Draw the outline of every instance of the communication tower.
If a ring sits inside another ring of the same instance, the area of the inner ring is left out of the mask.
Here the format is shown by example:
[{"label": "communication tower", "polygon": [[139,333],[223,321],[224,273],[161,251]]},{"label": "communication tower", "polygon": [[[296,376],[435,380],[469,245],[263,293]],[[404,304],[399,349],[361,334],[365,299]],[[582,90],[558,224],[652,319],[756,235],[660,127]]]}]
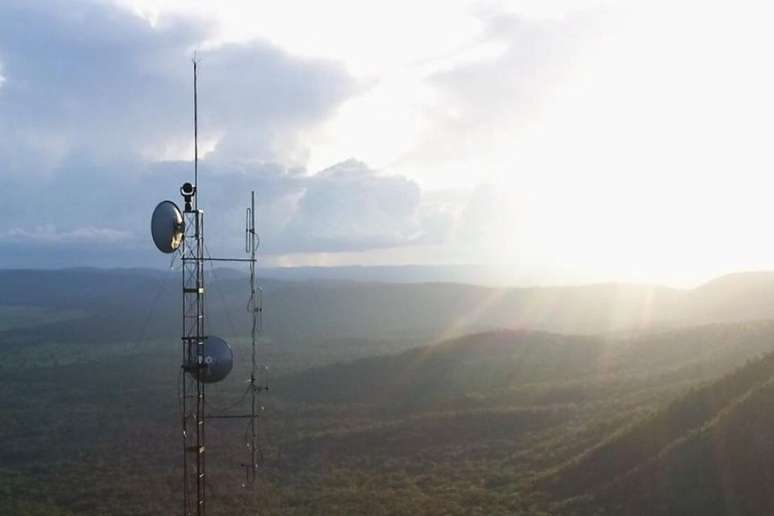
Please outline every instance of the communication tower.
[{"label": "communication tower", "polygon": [[[255,195],[252,191],[250,207],[246,211],[245,244],[246,258],[216,258],[205,256],[204,235],[204,212],[199,207],[198,168],[198,122],[197,59],[193,59],[194,121],[194,180],[183,184],[180,188],[184,208],[182,212],[174,202],[166,200],[158,204],[153,213],[151,221],[151,233],[155,244],[162,253],[179,253],[182,265],[182,307],[181,370],[180,380],[181,432],[183,444],[183,516],[205,516],[207,506],[206,433],[207,421],[211,419],[250,419],[250,433],[248,441],[249,460],[243,464],[248,482],[255,482],[259,459],[258,450],[258,393],[268,387],[258,385],[256,354],[256,337],[260,324],[262,309],[262,297],[257,287],[255,274],[256,254],[259,242],[255,227]],[[251,372],[249,380],[250,408],[249,413],[210,415],[206,413],[206,386],[224,379],[233,368],[233,352],[228,343],[222,338],[208,334],[206,324],[205,281],[204,266],[206,261],[245,262],[249,264],[250,297],[247,306],[252,318],[251,333]]]}]

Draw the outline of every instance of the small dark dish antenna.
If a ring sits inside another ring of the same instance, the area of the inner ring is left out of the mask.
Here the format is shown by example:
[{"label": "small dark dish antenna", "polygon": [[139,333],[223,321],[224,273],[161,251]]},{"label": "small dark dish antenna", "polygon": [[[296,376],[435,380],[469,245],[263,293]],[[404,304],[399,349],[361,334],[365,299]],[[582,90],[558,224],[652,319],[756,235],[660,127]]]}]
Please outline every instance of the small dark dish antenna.
[{"label": "small dark dish antenna", "polygon": [[203,383],[215,383],[225,379],[233,367],[233,351],[227,342],[222,338],[215,336],[208,336],[205,341],[203,352],[203,363],[198,367],[194,364],[189,364],[189,368],[193,371],[194,375]]}]

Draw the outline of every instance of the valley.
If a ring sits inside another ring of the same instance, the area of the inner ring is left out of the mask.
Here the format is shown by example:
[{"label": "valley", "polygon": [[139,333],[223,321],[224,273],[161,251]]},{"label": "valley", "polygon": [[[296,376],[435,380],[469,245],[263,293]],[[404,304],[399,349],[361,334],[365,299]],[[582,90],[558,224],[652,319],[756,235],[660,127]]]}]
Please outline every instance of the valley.
[{"label": "valley", "polygon": [[[680,317],[626,318],[637,323],[607,331],[569,332],[571,315],[596,295],[606,304],[621,287],[579,287],[559,299],[538,290],[529,294],[494,291],[501,300],[487,304],[474,317],[453,307],[489,290],[461,285],[268,282],[264,290],[266,317],[260,344],[262,362],[269,364],[261,421],[262,465],[257,486],[243,487],[244,423],[211,422],[210,494],[213,514],[643,514],[668,514],[680,506],[685,512],[751,514],[766,512],[774,501],[762,485],[773,472],[774,447],[768,437],[774,400],[774,312],[755,311],[745,320],[738,300],[765,296],[764,286],[741,277],[718,284],[668,294],[680,307]],[[1,341],[6,359],[0,365],[4,423],[0,431],[0,508],[8,514],[167,514],[176,511],[179,464],[176,388],[179,363],[171,303],[135,303],[154,288],[173,301],[175,278],[141,272],[80,272],[76,280],[62,273],[60,280],[110,285],[108,290],[82,288],[72,298],[47,296],[34,283],[36,276],[1,283],[5,301],[5,314],[30,313],[21,323],[5,322]],[[240,281],[214,278],[210,296],[213,331],[230,338],[238,363],[228,380],[210,389],[208,399],[211,414],[228,413],[242,398],[247,370],[243,315],[239,313]],[[559,319],[527,317],[521,310],[550,296]],[[641,286],[620,306],[631,314],[642,310]],[[420,300],[429,316],[408,317],[410,302],[392,304],[398,299]],[[503,323],[511,312],[515,325]]]}]

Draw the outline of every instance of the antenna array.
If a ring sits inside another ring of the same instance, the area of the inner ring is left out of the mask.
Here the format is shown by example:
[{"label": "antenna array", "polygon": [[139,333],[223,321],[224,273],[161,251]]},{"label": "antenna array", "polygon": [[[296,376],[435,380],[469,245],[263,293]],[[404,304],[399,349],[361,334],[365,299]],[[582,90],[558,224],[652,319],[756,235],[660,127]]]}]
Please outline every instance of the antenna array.
[{"label": "antenna array", "polygon": [[[194,112],[194,183],[184,183],[180,189],[184,202],[183,212],[171,201],[162,201],[153,213],[151,224],[153,240],[163,253],[180,252],[182,266],[182,372],[180,382],[181,425],[183,446],[183,515],[188,516],[205,516],[207,507],[206,440],[206,422],[211,419],[250,419],[250,438],[246,444],[249,451],[249,460],[241,465],[246,469],[246,480],[254,484],[260,458],[258,442],[258,394],[269,387],[258,385],[256,353],[257,333],[260,329],[262,310],[261,290],[256,286],[255,267],[259,241],[255,227],[255,194],[251,192],[251,203],[246,212],[245,247],[248,258],[219,258],[205,257],[204,232],[204,212],[198,206],[198,115],[197,60],[193,59]],[[251,370],[249,382],[250,412],[242,414],[206,414],[206,385],[220,381],[230,372],[233,362],[232,350],[222,338],[207,335],[204,264],[208,261],[248,262],[250,271],[250,296],[247,306],[252,318],[251,333]]]}]

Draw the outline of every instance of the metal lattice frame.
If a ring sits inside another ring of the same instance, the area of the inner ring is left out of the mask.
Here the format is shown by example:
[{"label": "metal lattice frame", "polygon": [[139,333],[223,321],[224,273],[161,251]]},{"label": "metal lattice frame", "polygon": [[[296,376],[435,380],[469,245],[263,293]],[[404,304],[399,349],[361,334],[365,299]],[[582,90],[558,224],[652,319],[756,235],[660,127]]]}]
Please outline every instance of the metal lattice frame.
[{"label": "metal lattice frame", "polygon": [[196,370],[204,365],[205,324],[203,211],[193,208],[184,212],[185,234],[182,246],[183,325],[182,332],[182,366],[184,373],[181,377],[182,415],[182,431],[184,451],[184,515],[204,516],[206,509],[205,475],[206,471],[205,450],[205,386]]},{"label": "metal lattice frame", "polygon": [[247,209],[246,222],[246,252],[249,253],[250,283],[251,294],[247,308],[251,315],[252,322],[251,331],[251,370],[250,383],[251,401],[250,424],[250,441],[248,445],[250,452],[250,462],[244,465],[247,471],[247,479],[251,484],[255,482],[257,466],[259,458],[258,453],[257,421],[258,417],[257,410],[257,395],[263,388],[257,385],[256,373],[257,369],[256,354],[256,336],[260,328],[262,312],[262,298],[261,293],[256,287],[255,271],[256,261],[256,252],[259,242],[255,227],[255,194],[251,191],[251,206]]},{"label": "metal lattice frame", "polygon": [[[251,459],[244,465],[247,471],[247,480],[254,484],[260,458],[257,427],[258,415],[257,397],[260,391],[268,389],[267,385],[257,385],[256,337],[261,325],[262,307],[261,291],[256,286],[255,270],[258,238],[255,228],[255,195],[251,193],[251,205],[247,211],[246,222],[245,249],[249,258],[214,258],[205,256],[203,211],[198,208],[198,149],[197,62],[195,57],[193,62],[194,80],[194,185],[187,183],[181,188],[185,203],[183,214],[184,236],[180,249],[182,268],[182,372],[180,379],[181,417],[183,448],[183,516],[206,516],[206,462],[205,429],[207,419],[250,419],[250,437],[247,443]],[[206,341],[204,267],[206,261],[250,262],[250,299],[247,306],[252,318],[251,338],[252,356],[250,383],[251,400],[249,414],[226,414],[207,416],[205,412],[205,386],[199,373],[205,366],[205,345]]]}]

